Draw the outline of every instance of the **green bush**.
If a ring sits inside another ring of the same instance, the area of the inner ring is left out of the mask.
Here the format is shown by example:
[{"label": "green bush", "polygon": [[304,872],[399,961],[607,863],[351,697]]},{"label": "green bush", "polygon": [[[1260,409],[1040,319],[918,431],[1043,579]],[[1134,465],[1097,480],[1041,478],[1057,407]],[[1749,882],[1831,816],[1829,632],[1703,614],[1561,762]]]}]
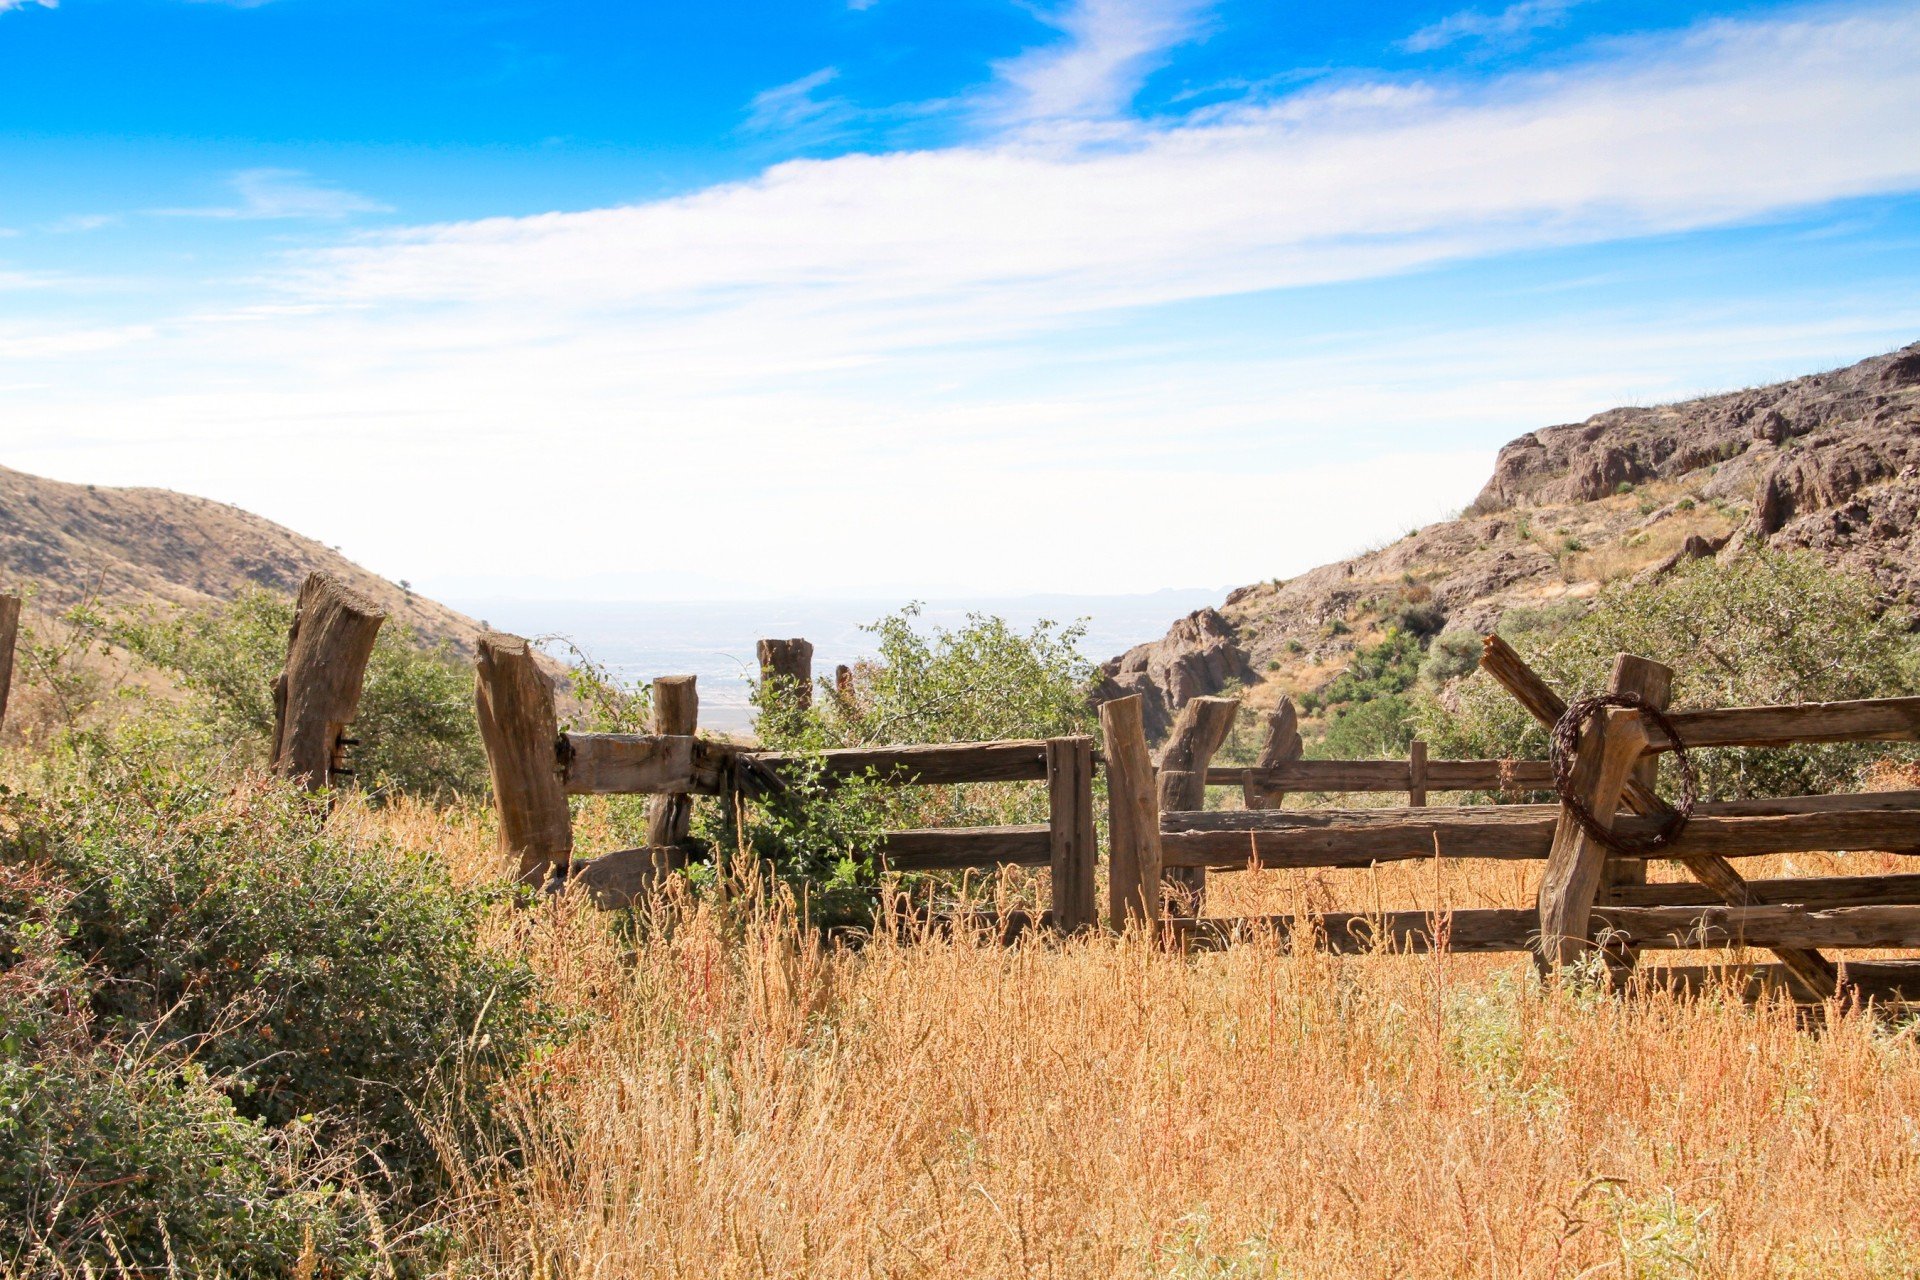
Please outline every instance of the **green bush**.
[{"label": "green bush", "polygon": [[[433,859],[330,830],[314,798],[274,779],[179,781],[148,761],[106,756],[83,764],[65,786],[37,797],[0,797],[0,863],[44,877],[66,894],[56,924],[63,953],[88,967],[90,1011],[102,1036],[186,1054],[226,1091],[242,1115],[279,1129],[313,1116],[317,1134],[330,1141],[365,1143],[408,1192],[426,1187],[438,1165],[431,1126],[444,1118],[484,1124],[491,1083],[519,1064],[540,1031],[534,977],[522,961],[480,946],[475,935],[483,898],[454,888]],[[10,937],[32,924],[17,914],[0,922]]]},{"label": "green bush", "polygon": [[[871,857],[881,831],[908,827],[981,825],[1044,820],[1046,797],[1038,784],[922,787],[887,786],[868,779],[839,779],[830,786],[806,758],[839,747],[1094,735],[1098,720],[1085,695],[1093,669],[1075,647],[1085,629],[1042,621],[1024,633],[997,617],[972,614],[960,629],[921,628],[919,606],[913,604],[866,627],[877,639],[877,655],[854,666],[852,690],[844,694],[823,679],[807,710],[799,709],[790,689],[772,685],[756,691],[757,735],[764,744],[804,758],[789,774],[788,792],[749,805],[747,841],[783,878],[807,882],[812,891],[839,895],[853,912],[873,879]],[[701,834],[716,846],[731,849],[740,838],[731,814],[707,811]]]},{"label": "green bush", "polygon": [[90,1009],[96,973],[73,957],[66,941],[69,890],[25,865],[0,865],[0,917],[6,925],[0,958],[0,1271],[25,1277],[124,1272],[273,1277],[291,1273],[302,1256],[327,1259],[330,1275],[372,1275],[377,1259],[369,1205],[336,1184],[341,1162],[318,1157],[305,1128],[274,1129],[240,1114],[197,1062],[152,1040],[100,1039]]},{"label": "green bush", "polygon": [[[353,735],[361,744],[352,751],[359,782],[373,791],[395,790],[442,796],[483,791],[487,784],[485,761],[473,712],[472,674],[446,645],[424,649],[408,627],[390,622],[383,626],[370,659]],[[225,605],[167,615],[123,619],[111,629],[113,638],[141,657],[176,674],[191,695],[190,711],[217,743],[239,745],[243,759],[265,762],[275,721],[271,690],[283,667],[294,604],[289,598],[263,590],[245,592]]]},{"label": "green bush", "polygon": [[[1610,586],[1585,613],[1508,614],[1499,629],[1547,681],[1569,698],[1604,692],[1615,654],[1630,651],[1674,668],[1674,707],[1710,707],[1907,695],[1920,690],[1920,659],[1907,615],[1887,608],[1871,583],[1828,568],[1811,555],[1762,552],[1729,564],[1699,560],[1653,584]],[[1831,791],[1853,786],[1861,766],[1892,751],[1884,745],[1845,744],[1768,749],[1722,749],[1694,753],[1705,797],[1722,798]],[[1415,698],[1414,726],[1440,756],[1545,758],[1546,734],[1504,690],[1482,675],[1471,675],[1435,698]]]}]

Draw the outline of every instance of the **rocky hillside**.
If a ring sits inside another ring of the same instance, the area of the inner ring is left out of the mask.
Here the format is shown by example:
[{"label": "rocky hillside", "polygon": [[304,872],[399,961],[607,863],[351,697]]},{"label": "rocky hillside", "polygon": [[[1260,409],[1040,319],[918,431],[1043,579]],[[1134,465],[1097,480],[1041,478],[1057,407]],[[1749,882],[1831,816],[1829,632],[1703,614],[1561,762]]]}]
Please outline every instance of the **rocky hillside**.
[{"label": "rocky hillside", "polygon": [[293,593],[311,570],[324,570],[379,603],[393,621],[409,625],[424,642],[448,641],[463,652],[470,649],[479,624],[464,615],[373,574],[320,543],[233,506],[160,489],[122,489],[60,483],[0,467],[0,591],[34,590],[33,605],[42,612],[67,606],[91,594],[109,606],[173,605],[192,606],[230,598],[247,586]]},{"label": "rocky hillside", "polygon": [[1845,368],[1776,385],[1652,408],[1616,408],[1579,423],[1539,429],[1506,445],[1478,499],[1460,517],[1421,529],[1388,546],[1298,576],[1235,589],[1222,604],[1182,618],[1162,640],[1136,647],[1104,664],[1100,697],[1145,693],[1150,732],[1162,731],[1185,700],[1241,682],[1255,707],[1317,688],[1338,673],[1355,646],[1377,638],[1397,618],[1425,629],[1489,629],[1505,611],[1577,600],[1622,577],[1659,575],[1687,557],[1730,556],[1751,545],[1811,549],[1833,563],[1872,577],[1892,596],[1920,598],[1920,343]]}]

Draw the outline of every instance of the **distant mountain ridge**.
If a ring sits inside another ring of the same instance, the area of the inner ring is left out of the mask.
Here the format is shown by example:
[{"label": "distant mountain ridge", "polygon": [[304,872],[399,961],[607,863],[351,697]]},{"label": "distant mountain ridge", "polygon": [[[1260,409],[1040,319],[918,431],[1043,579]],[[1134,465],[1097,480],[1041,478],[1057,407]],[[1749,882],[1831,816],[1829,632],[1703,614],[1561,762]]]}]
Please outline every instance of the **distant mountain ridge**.
[{"label": "distant mountain ridge", "polygon": [[1338,673],[1354,648],[1380,636],[1391,618],[1416,616],[1424,627],[1490,630],[1505,610],[1582,599],[1620,577],[1659,575],[1688,557],[1732,556],[1753,545],[1812,550],[1834,565],[1871,577],[1891,598],[1920,599],[1920,342],[1847,367],[1769,386],[1650,408],[1621,408],[1529,433],[1505,445],[1479,498],[1458,518],[1428,526],[1385,547],[1284,580],[1244,586],[1175,623],[1164,638],[1129,650],[1103,664],[1097,699],[1143,693],[1150,732],[1162,731],[1185,701],[1238,685],[1256,707],[1317,688]]},{"label": "distant mountain ridge", "polygon": [[31,584],[39,610],[60,609],[95,593],[102,604],[124,607],[158,604],[193,607],[228,600],[250,586],[294,593],[310,571],[323,570],[376,602],[394,622],[409,626],[424,643],[448,642],[461,652],[470,652],[481,625],[470,617],[370,572],[329,547],[238,507],[169,490],[68,484],[0,467],[0,590],[15,591]]}]

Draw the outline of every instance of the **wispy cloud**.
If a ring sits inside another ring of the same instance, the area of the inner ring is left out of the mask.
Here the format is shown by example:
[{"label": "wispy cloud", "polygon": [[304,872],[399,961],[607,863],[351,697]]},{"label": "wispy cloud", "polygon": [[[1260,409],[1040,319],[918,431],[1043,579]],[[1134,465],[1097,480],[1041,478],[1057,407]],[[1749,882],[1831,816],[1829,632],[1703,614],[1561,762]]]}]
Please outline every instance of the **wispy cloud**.
[{"label": "wispy cloud", "polygon": [[764,133],[788,133],[807,127],[816,127],[827,120],[845,115],[846,103],[839,99],[820,99],[816,92],[839,78],[837,67],[829,66],[756,94],[749,103],[748,115],[743,127],[750,131]]},{"label": "wispy cloud", "polygon": [[58,7],[58,0],[0,0],[0,13],[33,5],[49,9],[54,9]]},{"label": "wispy cloud", "polygon": [[1408,52],[1429,52],[1463,41],[1475,41],[1492,44],[1511,44],[1524,41],[1536,31],[1560,25],[1566,21],[1568,12],[1584,0],[1521,0],[1498,12],[1490,14],[1479,10],[1462,10],[1413,33],[1400,44]]},{"label": "wispy cloud", "polygon": [[995,102],[995,115],[1015,121],[1103,120],[1118,115],[1130,104],[1147,74],[1161,66],[1169,51],[1199,34],[1212,0],[1070,0],[1061,7],[1038,15],[1065,36],[1062,41],[1028,51],[994,67],[1002,89]]},{"label": "wispy cloud", "polygon": [[360,194],[312,180],[305,171],[277,168],[256,168],[233,173],[227,181],[237,201],[224,205],[159,209],[154,212],[169,216],[233,219],[282,219],[339,220],[358,214],[392,212],[391,207]]}]

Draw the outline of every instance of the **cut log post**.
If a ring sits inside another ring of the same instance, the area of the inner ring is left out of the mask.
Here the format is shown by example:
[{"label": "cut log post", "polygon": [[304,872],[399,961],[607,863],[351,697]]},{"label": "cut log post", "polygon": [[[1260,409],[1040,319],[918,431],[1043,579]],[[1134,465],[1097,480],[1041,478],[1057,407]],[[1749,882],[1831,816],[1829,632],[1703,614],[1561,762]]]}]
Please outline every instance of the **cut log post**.
[{"label": "cut log post", "polygon": [[1415,740],[1409,746],[1409,806],[1414,807],[1425,807],[1428,802],[1428,765],[1427,744],[1423,741]]},{"label": "cut log post", "polygon": [[276,714],[271,768],[317,792],[336,780],[345,728],[354,718],[362,691],[366,668],[385,614],[372,602],[322,572],[310,573],[297,598],[284,669],[272,688]]},{"label": "cut log post", "polygon": [[1092,796],[1094,760],[1092,739],[1086,736],[1049,740],[1047,744],[1049,814],[1051,908],[1053,923],[1063,933],[1070,935],[1098,924],[1096,896],[1097,843]]},{"label": "cut log post", "polygon": [[851,666],[843,663],[835,666],[834,681],[836,695],[844,702],[851,702],[854,697],[855,689],[854,674]]},{"label": "cut log post", "polygon": [[478,638],[476,704],[479,726],[488,758],[499,822],[498,847],[503,855],[517,860],[521,882],[537,883],[549,864],[563,870],[570,861],[572,842],[569,807],[564,787],[552,682],[539,667],[532,647],[521,637],[489,632]]},{"label": "cut log post", "polygon": [[22,599],[16,595],[0,595],[0,727],[4,726],[5,715],[8,704]]},{"label": "cut log post", "polygon": [[[1671,704],[1672,670],[1658,664],[1636,660],[1629,663],[1622,656],[1612,675],[1610,693],[1636,693],[1655,708],[1663,711]],[[1643,885],[1647,882],[1647,860],[1609,857],[1603,866],[1601,885],[1596,898],[1597,903],[1610,904],[1616,901],[1615,890],[1620,887]],[[1651,793],[1657,780],[1658,760],[1652,756],[1643,756],[1630,771],[1628,781]],[[1607,952],[1608,962],[1617,981],[1630,974],[1637,961],[1637,949],[1629,946]]]},{"label": "cut log post", "polygon": [[[1540,722],[1550,729],[1566,711],[1567,703],[1498,635],[1487,635],[1483,643],[1482,669],[1496,680]],[[1838,977],[1834,966],[1816,951],[1789,947],[1771,948],[1794,979],[1801,998],[1822,999],[1834,992]],[[1740,874],[1723,856],[1689,857],[1683,864],[1700,882],[1714,889],[1731,906],[1758,905],[1760,901]],[[1663,816],[1672,811],[1650,786],[1636,778],[1629,778],[1625,793],[1626,805],[1636,814],[1649,817]]]},{"label": "cut log post", "polygon": [[788,691],[780,696],[792,698],[794,706],[802,710],[810,708],[812,701],[812,668],[813,646],[804,638],[762,639],[757,643],[757,655],[763,683]]},{"label": "cut log post", "polygon": [[[1267,736],[1256,762],[1255,768],[1269,769],[1300,758],[1303,751],[1303,742],[1298,730],[1297,711],[1290,698],[1282,698],[1278,706],[1266,715]],[[1285,792],[1249,780],[1243,783],[1243,802],[1247,809],[1279,808]]]},{"label": "cut log post", "polygon": [[[1539,893],[1540,957],[1548,972],[1576,963],[1588,952],[1590,919],[1605,873],[1608,849],[1577,821],[1570,809],[1562,809]],[[1613,708],[1589,720],[1581,736],[1570,785],[1602,827],[1612,826],[1627,781],[1645,750],[1646,738],[1639,712]],[[1616,691],[1649,687],[1671,679],[1671,671],[1627,653],[1618,656],[1611,687]]]},{"label": "cut log post", "polygon": [[[1159,766],[1158,797],[1160,813],[1195,811],[1205,809],[1206,771],[1211,759],[1231,733],[1239,711],[1238,698],[1195,697],[1182,706],[1163,751]],[[1162,868],[1162,882],[1171,915],[1196,916],[1203,914],[1207,869],[1196,867]]]},{"label": "cut log post", "polygon": [[1123,930],[1131,923],[1153,925],[1159,920],[1161,867],[1157,791],[1144,729],[1141,695],[1132,695],[1102,703],[1099,714],[1105,743],[1109,800],[1109,907],[1111,928]]},{"label": "cut log post", "polygon": [[[660,735],[688,736],[696,732],[698,718],[698,699],[695,675],[656,677],[652,686],[654,733]],[[683,848],[689,839],[693,800],[685,792],[654,796],[648,805],[647,846],[654,849]]]}]

